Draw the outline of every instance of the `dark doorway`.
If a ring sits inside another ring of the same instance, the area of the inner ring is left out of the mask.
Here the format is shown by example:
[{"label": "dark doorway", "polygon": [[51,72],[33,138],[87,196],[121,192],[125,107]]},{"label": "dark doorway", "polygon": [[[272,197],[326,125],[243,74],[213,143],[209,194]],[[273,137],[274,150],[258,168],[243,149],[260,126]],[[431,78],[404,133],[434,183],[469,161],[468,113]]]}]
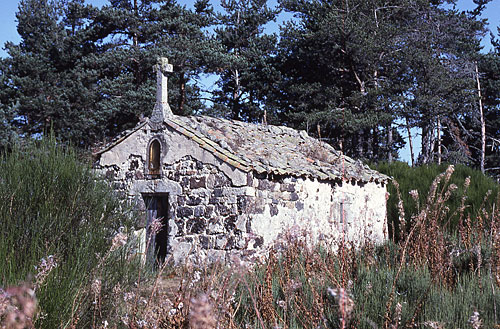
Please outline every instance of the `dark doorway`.
[{"label": "dark doorway", "polygon": [[[167,254],[168,240],[168,193],[161,193],[159,194],[142,194],[146,205],[147,213],[147,245],[148,251],[147,253],[148,261],[154,263],[155,267],[161,265],[165,260]],[[161,224],[161,228],[156,233],[152,232],[151,225],[156,218]]]}]

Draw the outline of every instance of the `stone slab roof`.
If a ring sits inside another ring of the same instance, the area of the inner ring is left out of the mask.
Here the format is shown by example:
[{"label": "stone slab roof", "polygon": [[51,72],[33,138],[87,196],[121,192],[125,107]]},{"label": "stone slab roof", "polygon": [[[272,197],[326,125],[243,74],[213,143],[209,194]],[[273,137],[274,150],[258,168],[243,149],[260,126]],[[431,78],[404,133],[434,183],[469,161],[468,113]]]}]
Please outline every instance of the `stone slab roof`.
[{"label": "stone slab roof", "polygon": [[[268,125],[261,125],[205,116],[170,116],[164,119],[164,124],[192,140],[221,160],[245,172],[255,171],[260,174],[266,173],[271,174],[311,177],[323,180],[338,180],[343,177],[349,180],[365,182],[388,182],[389,177],[371,169],[362,163],[340,153],[328,144],[311,137],[304,131],[298,131],[288,127]],[[146,121],[129,130],[124,132],[108,145],[93,155],[97,157],[120,143],[133,133],[146,125]]]},{"label": "stone slab roof", "polygon": [[239,169],[247,172],[252,171],[259,173],[312,177],[324,180],[338,180],[342,178],[364,182],[386,182],[389,177],[371,169],[360,161],[356,161],[343,155],[328,144],[311,137],[304,131],[299,131],[283,126],[259,125],[233,120],[229,120],[204,116],[170,116],[163,122],[168,126],[194,141],[220,159]]}]

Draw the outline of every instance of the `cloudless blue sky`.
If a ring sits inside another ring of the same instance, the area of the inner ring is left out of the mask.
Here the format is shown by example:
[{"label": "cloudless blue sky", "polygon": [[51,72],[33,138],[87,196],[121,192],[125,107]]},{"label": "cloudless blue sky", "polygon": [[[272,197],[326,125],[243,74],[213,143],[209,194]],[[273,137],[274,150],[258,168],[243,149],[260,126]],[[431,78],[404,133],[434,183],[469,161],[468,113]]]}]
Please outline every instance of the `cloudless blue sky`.
[{"label": "cloudless blue sky", "polygon": [[[20,42],[20,38],[17,32],[17,21],[15,15],[18,9],[19,0],[1,0],[0,5],[0,57],[8,56],[3,48],[5,42],[10,41],[16,44]],[[487,5],[482,17],[488,19],[490,29],[498,37],[497,29],[500,25],[500,0],[493,0]],[[460,10],[472,10],[475,6],[472,0],[458,0],[457,7]],[[481,41],[485,52],[489,51],[491,47],[489,40],[489,34]],[[405,149],[401,150],[400,155],[403,160],[409,161],[409,155],[408,144]],[[420,148],[420,140],[415,131],[412,135],[415,133],[415,156],[417,156]],[[108,3],[108,0],[85,0],[89,3],[98,6]],[[179,3],[184,4],[191,8],[195,0],[180,0]],[[215,0],[211,0],[215,10],[220,10],[219,1]],[[274,7],[278,0],[269,0],[269,6]],[[277,31],[277,25],[268,27],[268,31]],[[289,15],[282,15],[278,21],[289,19]],[[205,84],[212,82],[204,81]],[[402,131],[400,132],[404,135],[407,135]]]}]

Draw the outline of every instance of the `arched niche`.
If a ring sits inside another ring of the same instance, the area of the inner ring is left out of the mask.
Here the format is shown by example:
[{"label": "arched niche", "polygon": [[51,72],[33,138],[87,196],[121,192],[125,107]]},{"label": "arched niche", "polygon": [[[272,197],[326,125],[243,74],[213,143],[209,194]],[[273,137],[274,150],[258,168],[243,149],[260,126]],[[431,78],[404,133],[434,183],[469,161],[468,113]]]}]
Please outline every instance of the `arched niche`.
[{"label": "arched niche", "polygon": [[149,142],[147,153],[148,155],[147,170],[146,174],[151,178],[160,178],[161,176],[162,150],[162,144],[158,138],[154,138]]}]

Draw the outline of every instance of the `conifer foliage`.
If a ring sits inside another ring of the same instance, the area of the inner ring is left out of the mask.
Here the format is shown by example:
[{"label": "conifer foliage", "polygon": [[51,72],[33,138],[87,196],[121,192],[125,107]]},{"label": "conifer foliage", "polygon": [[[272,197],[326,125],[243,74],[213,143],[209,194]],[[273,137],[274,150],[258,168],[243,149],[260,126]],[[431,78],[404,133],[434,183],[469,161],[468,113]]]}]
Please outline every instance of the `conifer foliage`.
[{"label": "conifer foliage", "polygon": [[215,108],[224,115],[233,119],[255,121],[262,117],[261,105],[268,87],[273,78],[274,70],[271,61],[275,51],[277,36],[263,33],[264,27],[267,23],[275,20],[277,12],[269,7],[266,0],[224,0],[220,3],[225,11],[216,16],[218,25],[215,31],[215,37],[217,44],[216,60],[213,64],[220,72],[217,84],[219,88],[214,94]]},{"label": "conifer foliage", "polygon": [[[4,146],[17,137],[38,136],[53,128],[59,138],[85,148],[105,142],[149,115],[154,103],[155,76],[152,68],[159,56],[166,56],[175,68],[169,79],[169,102],[175,114],[208,114],[252,122],[280,124],[303,129],[355,157],[392,161],[404,144],[415,142],[408,138],[410,131],[418,131],[423,143],[420,154],[412,154],[412,163],[461,162],[479,166],[484,162],[484,171],[499,173],[499,43],[492,34],[493,50],[486,54],[479,43],[489,27],[480,16],[490,0],[475,0],[476,8],[470,11],[459,11],[453,1],[366,0],[281,0],[277,4],[262,0],[199,0],[188,6],[174,0],[110,0],[100,8],[81,0],[21,0],[17,16],[21,43],[6,43],[8,56],[0,61],[0,141]],[[277,20],[282,14],[292,18],[278,25]]]}]

